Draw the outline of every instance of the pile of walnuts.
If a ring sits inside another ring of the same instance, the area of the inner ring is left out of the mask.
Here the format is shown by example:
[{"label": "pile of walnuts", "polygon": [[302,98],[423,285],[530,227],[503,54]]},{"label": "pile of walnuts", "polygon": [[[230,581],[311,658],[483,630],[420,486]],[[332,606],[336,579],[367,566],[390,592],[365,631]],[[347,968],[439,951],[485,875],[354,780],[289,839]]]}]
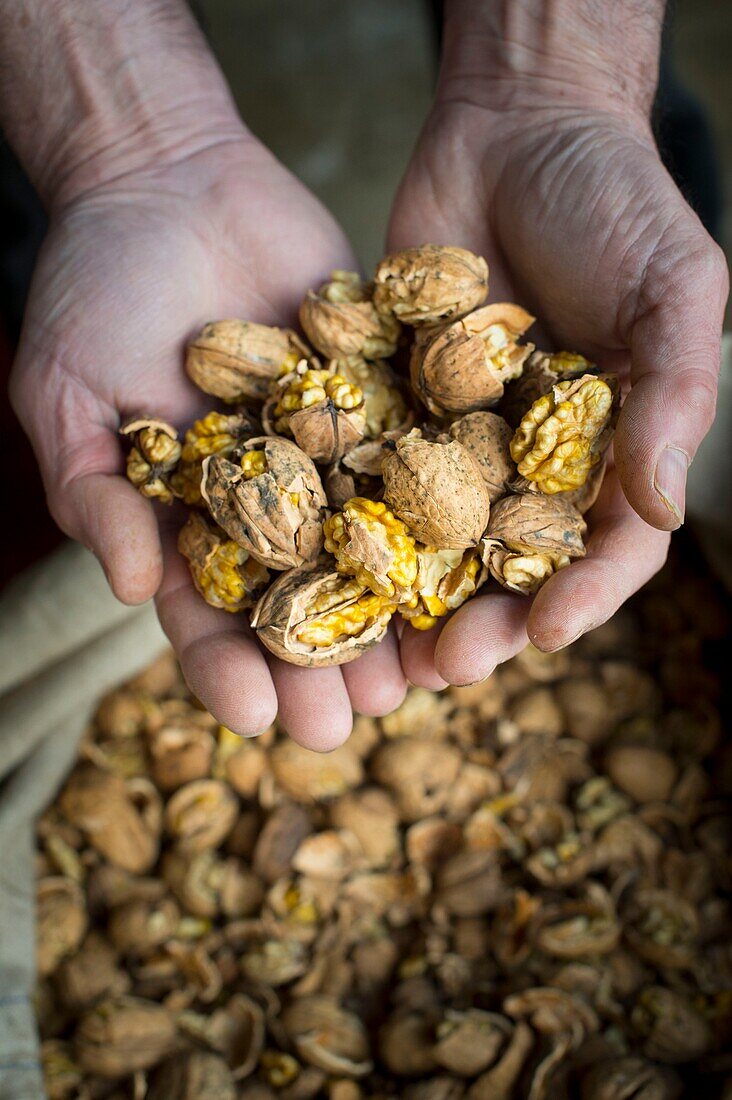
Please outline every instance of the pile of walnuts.
[{"label": "pile of walnuts", "polygon": [[426,245],[385,257],[368,285],[353,272],[333,271],[330,281],[306,296],[299,314],[306,340],[293,331],[233,319],[209,323],[187,348],[186,370],[195,385],[229,407],[203,416],[180,439],[175,427],[150,415],[129,420],[120,431],[130,441],[127,476],[145,496],[169,503],[178,498],[192,509],[178,541],[199,592],[211,605],[233,612],[248,611],[260,641],[279,657],[302,666],[346,663],[380,640],[395,613],[424,630],[467,600],[489,579],[517,593],[532,594],[555,572],[585,554],[585,513],[597,497],[619,404],[618,382],[576,353],[544,353],[522,339],[535,319],[516,304],[486,302],[489,274],[485,260],[461,248]]},{"label": "pile of walnuts", "polygon": [[243,740],[218,725],[190,696],[170,656],[102,701],[69,779],[38,825],[38,1015],[49,1100],[630,1100],[732,1095],[732,977],[731,920],[732,750],[722,737],[720,679],[711,669],[729,625],[717,591],[692,568],[676,568],[608,624],[563,651],[545,656],[530,647],[481,684],[436,695],[414,688],[398,711],[380,721],[358,717],[352,739],[329,755],[312,754],[273,728],[259,739]]}]

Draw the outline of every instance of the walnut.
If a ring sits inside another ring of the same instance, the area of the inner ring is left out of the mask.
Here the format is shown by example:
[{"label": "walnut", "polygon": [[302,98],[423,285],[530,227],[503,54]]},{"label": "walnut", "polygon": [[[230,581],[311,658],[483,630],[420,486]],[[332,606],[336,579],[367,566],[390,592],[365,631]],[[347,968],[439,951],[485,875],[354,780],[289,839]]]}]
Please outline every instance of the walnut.
[{"label": "walnut", "polygon": [[516,477],[516,468],[510,453],[510,443],[513,436],[513,431],[506,421],[495,413],[484,411],[477,411],[468,414],[453,422],[449,430],[449,436],[459,442],[469,453],[479,467],[492,504],[507,494]]},{"label": "walnut", "polygon": [[197,421],[185,433],[180,462],[171,479],[171,486],[176,496],[181,498],[186,505],[202,506],[201,488],[203,459],[212,454],[230,455],[241,441],[261,434],[261,427],[251,415],[245,412],[227,414],[213,411]]},{"label": "walnut", "polygon": [[172,485],[172,478],[181,456],[181,447],[176,429],[165,421],[150,417],[129,418],[120,428],[120,434],[131,441],[131,449],[128,455],[126,469],[127,477],[143,496],[168,504],[172,503],[175,495]]},{"label": "walnut", "polygon": [[325,549],[335,555],[338,572],[353,576],[362,585],[377,594],[398,602],[402,600],[414,584],[417,576],[417,558],[414,540],[403,523],[390,512],[385,504],[358,497],[354,497],[345,504],[343,509],[324,522]]},{"label": "walnut", "polygon": [[635,1097],[639,1100],[677,1100],[682,1096],[683,1086],[678,1076],[667,1068],[655,1065],[638,1056],[619,1057],[615,1055],[594,1064],[582,1078],[582,1100],[625,1100],[629,1097]]},{"label": "walnut", "polygon": [[147,818],[143,809],[135,805],[131,790],[121,778],[92,765],[88,764],[77,768],[67,783],[60,799],[60,807],[65,816],[82,830],[92,846],[103,856],[120,867],[136,874],[144,873],[152,867],[157,857],[160,827]]},{"label": "walnut", "polygon": [[332,998],[314,995],[304,997],[292,1002],[282,1015],[282,1025],[300,1057],[306,1062],[331,1074],[356,1078],[364,1076],[372,1070],[373,1064],[370,1058],[369,1042],[365,1027],[357,1015],[344,1009]]},{"label": "walnut", "polygon": [[303,360],[296,371],[282,379],[265,407],[265,427],[270,422],[275,433],[292,436],[304,453],[317,462],[327,464],[336,462],[363,438],[366,424],[363,408],[364,402],[362,391],[340,374],[327,370],[311,370]]},{"label": "walnut", "polygon": [[532,936],[534,944],[547,954],[562,959],[572,959],[605,955],[614,950],[620,940],[621,929],[611,897],[600,884],[591,882],[587,885],[584,897],[575,901],[565,901],[546,905],[538,914]]},{"label": "walnut", "polygon": [[264,588],[269,579],[268,570],[235,542],[229,539],[198,513],[191,513],[178,538],[178,549],[187,560],[196,589],[211,606],[231,612],[237,612],[252,607],[256,601],[258,591]]},{"label": "walnut", "polygon": [[654,802],[664,802],[669,800],[679,774],[678,766],[671,756],[663,750],[644,745],[634,745],[628,744],[611,747],[605,757],[605,767],[608,774],[618,787],[639,803]]},{"label": "walnut", "polygon": [[300,322],[306,334],[318,351],[329,358],[338,359],[354,355],[371,360],[392,355],[396,349],[400,326],[394,318],[378,312],[371,299],[371,288],[362,282],[357,273],[337,270],[332,272],[330,280],[322,285],[317,292],[309,291],[300,308]]},{"label": "walnut", "polygon": [[78,1062],[82,1069],[106,1078],[114,1078],[155,1065],[172,1051],[176,1037],[176,1029],[172,1014],[164,1007],[148,1000],[124,996],[103,1001],[83,1015],[74,1034],[74,1046]]},{"label": "walnut", "polygon": [[500,1014],[477,1009],[462,1011],[448,1010],[437,1026],[436,1033],[435,1057],[439,1065],[461,1077],[474,1077],[498,1062],[506,1048],[514,1029],[513,1022]]},{"label": "walnut", "polygon": [[341,575],[333,568],[332,559],[312,562],[288,571],[273,584],[255,607],[251,622],[261,642],[273,653],[292,663],[311,667],[345,663],[354,660],[383,637],[396,605],[387,597],[376,595],[355,579]]},{"label": "walnut", "polygon": [[385,500],[418,540],[437,549],[466,549],[477,544],[488,525],[490,500],[478,467],[466,449],[456,440],[446,443],[427,441],[414,431],[396,442],[383,461]]},{"label": "walnut", "polygon": [[696,951],[699,932],[699,918],[695,907],[686,899],[666,890],[640,888],[633,891],[623,908],[623,917],[625,924],[625,934],[629,944],[639,957],[657,968],[685,969],[691,967]]},{"label": "walnut", "polygon": [[400,615],[409,621],[415,629],[424,630],[431,629],[439,618],[458,608],[474,594],[487,577],[487,572],[476,549],[462,550],[436,550],[417,543],[416,550],[417,574],[412,590],[412,599],[406,599],[399,608]]},{"label": "walnut", "polygon": [[39,975],[45,977],[54,972],[65,957],[73,954],[80,945],[86,930],[88,919],[84,895],[78,884],[62,876],[49,876],[39,881],[37,889],[37,932],[36,959]]},{"label": "walnut", "polygon": [[224,1059],[220,1055],[198,1049],[170,1059],[159,1066],[151,1076],[145,1100],[236,1100],[237,1094],[234,1078]]},{"label": "walnut", "polygon": [[293,369],[299,360],[311,358],[311,352],[297,334],[288,329],[282,329],[240,320],[223,320],[206,324],[199,335],[187,346],[186,371],[193,382],[203,391],[230,402],[245,401],[263,402],[268,395],[271,383],[283,374]]},{"label": "walnut", "polygon": [[408,249],[388,255],[380,263],[375,272],[374,300],[376,307],[383,313],[393,313],[400,321],[413,325],[429,325],[453,319],[476,308],[485,300],[488,289],[488,267],[484,259],[463,248],[425,244],[420,247]]},{"label": "walnut", "polygon": [[494,578],[507,589],[523,594],[532,594],[556,571],[585,554],[583,539],[586,531],[586,526],[579,512],[571,505],[555,498],[548,498],[540,494],[524,494],[506,497],[493,506],[489,524],[482,543],[484,560]]},{"label": "walnut", "polygon": [[230,788],[223,782],[207,778],[193,781],[178,789],[168,801],[165,812],[165,824],[178,849],[185,854],[197,854],[207,849],[217,847],[232,829],[238,815],[238,802]]},{"label": "walnut", "polygon": [[413,390],[433,414],[441,417],[459,415],[495,405],[502,396],[506,382],[520,375],[525,361],[533,349],[531,344],[519,345],[517,341],[533,323],[534,318],[518,306],[510,303],[496,303],[482,307],[434,334],[427,334],[414,342],[410,362],[410,373]]},{"label": "walnut", "polygon": [[607,380],[590,375],[584,375],[575,380],[556,383],[551,391],[536,401],[522,419],[511,443],[511,454],[517,465],[518,473],[537,484],[542,492],[551,494],[580,488],[586,481],[593,466],[600,461],[612,437],[615,402],[614,388]]},{"label": "walnut", "polygon": [[213,456],[204,460],[203,494],[212,516],[232,540],[269,568],[279,570],[290,568],[315,559],[322,545],[322,529],[321,510],[327,501],[314,463],[293,443],[279,438],[261,437],[247,441],[240,462],[236,464],[221,456]]},{"label": "walnut", "polygon": [[636,1032],[643,1040],[643,1050],[647,1057],[663,1063],[674,1064],[696,1061],[706,1054],[712,1044],[712,1034],[707,1022],[686,997],[661,985],[651,985],[642,989],[631,1012],[631,1021]]},{"label": "walnut", "polygon": [[396,376],[387,362],[380,360],[369,361],[360,356],[351,356],[338,360],[330,366],[340,375],[362,392],[364,400],[363,410],[366,422],[366,438],[377,439],[385,432],[397,430],[406,422],[409,415],[404,397]]},{"label": "walnut", "polygon": [[41,1045],[40,1056],[45,1089],[49,1100],[69,1100],[73,1096],[79,1095],[79,1090],[82,1080],[82,1071],[74,1059],[71,1044],[63,1040],[52,1039],[44,1041]]}]

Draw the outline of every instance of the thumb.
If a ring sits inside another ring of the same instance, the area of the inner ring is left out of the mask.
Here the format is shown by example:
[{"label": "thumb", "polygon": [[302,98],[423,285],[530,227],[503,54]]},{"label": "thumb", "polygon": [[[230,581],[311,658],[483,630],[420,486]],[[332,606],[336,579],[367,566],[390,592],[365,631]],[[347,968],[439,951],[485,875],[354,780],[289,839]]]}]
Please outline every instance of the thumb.
[{"label": "thumb", "polygon": [[152,507],[119,472],[122,463],[121,448],[114,429],[100,423],[101,413],[81,400],[74,400],[71,413],[62,400],[54,402],[49,391],[39,385],[37,376],[23,369],[20,361],[11,376],[10,393],[11,403],[33,446],[44,484],[49,511],[62,531],[90,549],[102,564],[113,592],[123,603],[136,604],[144,602],[155,594],[162,578],[162,554],[156,518]]},{"label": "thumb", "polygon": [[684,520],[687,469],[714,418],[724,310],[728,292],[728,275],[724,256],[678,195],[679,214],[667,220],[668,228],[656,245],[632,301],[633,316],[625,337],[632,353],[631,390],[623,406],[615,439],[615,459],[622,487],[632,507],[649,525],[664,530],[675,530]]}]

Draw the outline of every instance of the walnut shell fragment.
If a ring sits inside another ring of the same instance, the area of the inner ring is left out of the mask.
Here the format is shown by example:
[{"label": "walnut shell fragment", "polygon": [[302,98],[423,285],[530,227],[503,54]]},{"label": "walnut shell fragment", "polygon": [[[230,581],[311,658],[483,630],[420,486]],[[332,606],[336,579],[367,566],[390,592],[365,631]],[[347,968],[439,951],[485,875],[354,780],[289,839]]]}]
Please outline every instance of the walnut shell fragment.
[{"label": "walnut shell fragment", "polygon": [[120,435],[131,440],[132,446],[127,458],[126,469],[127,477],[143,496],[168,504],[172,503],[175,495],[171,480],[181,456],[181,447],[176,429],[164,420],[152,417],[133,417],[124,422],[119,431]]},{"label": "walnut shell fragment", "polygon": [[534,318],[520,307],[511,303],[495,303],[476,310],[433,335],[415,341],[410,360],[410,374],[413,390],[431,412],[440,417],[459,415],[495,405],[503,395],[505,383],[521,374],[524,363],[533,350],[533,344],[519,345],[518,340],[533,323]]},{"label": "walnut shell fragment", "polygon": [[377,359],[392,355],[396,349],[400,326],[394,318],[378,312],[371,299],[370,287],[361,281],[357,273],[339,270],[331,272],[331,279],[316,291],[309,291],[300,308],[299,318],[303,329],[317,350],[329,358],[338,359],[354,355],[369,359]]},{"label": "walnut shell fragment", "polygon": [[523,594],[532,594],[555,572],[573,560],[583,557],[586,551],[583,540],[586,533],[586,525],[577,509],[567,502],[537,494],[510,495],[493,506],[489,524],[483,542],[483,559],[495,579],[505,588]]},{"label": "walnut shell fragment", "polygon": [[592,375],[583,375],[576,379],[556,383],[550,392],[537,400],[523,417],[514,435],[511,445],[511,453],[520,475],[535,483],[543,493],[553,494],[579,488],[584,485],[593,466],[601,460],[612,438],[618,393],[617,384],[612,380]]},{"label": "walnut shell fragment", "polygon": [[459,317],[482,304],[488,292],[488,266],[484,259],[463,248],[427,244],[388,255],[379,264],[376,270],[374,284],[374,303],[382,313],[393,313],[400,321],[414,326],[435,324]]},{"label": "walnut shell fragment", "polygon": [[330,1074],[352,1078],[363,1077],[372,1070],[368,1037],[364,1025],[356,1014],[345,1010],[333,998],[312,994],[293,1001],[285,1010],[282,1017],[282,1025],[300,1057],[306,1062]]},{"label": "walnut shell fragment", "polygon": [[264,565],[276,570],[292,568],[317,557],[322,545],[322,524],[321,509],[325,508],[326,499],[319,475],[312,461],[293,442],[275,437],[258,437],[246,442],[239,465],[222,456],[212,456],[204,461],[202,492],[211,514],[231,539]]},{"label": "walnut shell fragment", "polygon": [[186,358],[186,371],[193,382],[203,391],[230,402],[247,401],[263,402],[268,395],[271,383],[283,373],[293,369],[301,358],[311,358],[311,352],[298,335],[293,331],[240,320],[222,320],[207,324],[188,346]]},{"label": "walnut shell fragment", "polygon": [[516,468],[510,453],[510,443],[513,436],[513,431],[509,424],[499,415],[486,411],[477,411],[468,414],[453,422],[449,430],[450,437],[459,441],[471,455],[480,469],[492,504],[506,495],[516,476]]},{"label": "walnut shell fragment", "polygon": [[415,430],[395,443],[384,459],[382,468],[385,487],[385,500],[418,540],[437,549],[466,549],[477,544],[486,529],[490,513],[490,499],[480,471],[470,454],[457,440],[446,443],[427,441]]},{"label": "walnut shell fragment", "polygon": [[238,612],[252,607],[256,601],[258,592],[267,584],[269,577],[268,570],[234,541],[228,539],[199,513],[192,512],[178,536],[178,549],[187,560],[196,589],[211,606],[231,612]]},{"label": "walnut shell fragment", "polygon": [[354,660],[383,637],[395,607],[387,598],[375,595],[353,578],[343,576],[334,570],[332,560],[311,562],[290,571],[277,579],[255,607],[251,621],[260,641],[273,653],[291,663],[311,667],[340,664]]}]

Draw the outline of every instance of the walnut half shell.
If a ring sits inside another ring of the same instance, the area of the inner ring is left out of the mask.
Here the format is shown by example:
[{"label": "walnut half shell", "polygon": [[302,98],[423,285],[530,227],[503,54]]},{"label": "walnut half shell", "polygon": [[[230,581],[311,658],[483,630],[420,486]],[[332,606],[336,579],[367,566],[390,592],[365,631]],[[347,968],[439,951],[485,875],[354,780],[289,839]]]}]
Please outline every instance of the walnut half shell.
[{"label": "walnut half shell", "polygon": [[311,667],[341,664],[354,660],[383,637],[395,607],[387,598],[375,595],[353,578],[337,573],[331,559],[308,563],[289,571],[277,579],[255,607],[251,621],[260,641],[275,655],[293,664]]},{"label": "walnut half shell", "polygon": [[396,349],[400,326],[394,318],[378,313],[371,299],[370,287],[362,282],[357,273],[337,270],[332,272],[330,280],[322,285],[317,291],[309,291],[300,307],[299,318],[303,329],[316,348],[327,357],[337,359],[355,355],[370,359],[377,359],[392,355]]},{"label": "walnut half shell", "polygon": [[506,497],[494,505],[483,543],[483,557],[492,575],[504,588],[523,594],[533,594],[556,571],[585,554],[584,540],[586,525],[577,509],[569,503],[539,494],[530,493]]},{"label": "walnut half shell", "polygon": [[202,494],[215,520],[234,541],[267,567],[278,570],[289,569],[316,558],[322,546],[322,510],[327,502],[315,465],[293,442],[276,437],[258,437],[245,442],[240,464],[236,464],[217,454],[204,460]]},{"label": "walnut half shell", "polygon": [[413,347],[410,363],[411,383],[416,394],[434,415],[443,417],[462,414],[495,405],[503,395],[505,383],[521,374],[524,363],[533,350],[533,344],[518,345],[518,339],[533,324],[534,318],[519,306],[511,303],[495,303],[476,310],[440,331],[431,338],[417,339]]},{"label": "walnut half shell", "polygon": [[222,320],[206,324],[187,348],[186,371],[193,382],[203,391],[230,402],[245,400],[260,402],[266,400],[271,383],[288,370],[292,370],[300,359],[310,357],[311,353],[299,336],[291,330],[238,320]]}]

